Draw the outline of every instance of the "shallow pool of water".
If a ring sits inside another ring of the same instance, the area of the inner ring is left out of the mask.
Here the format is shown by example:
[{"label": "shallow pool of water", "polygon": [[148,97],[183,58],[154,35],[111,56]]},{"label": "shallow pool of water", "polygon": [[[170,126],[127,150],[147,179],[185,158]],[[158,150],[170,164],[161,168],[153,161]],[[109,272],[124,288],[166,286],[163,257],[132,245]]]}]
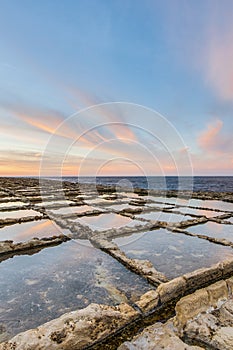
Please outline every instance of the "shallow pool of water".
[{"label": "shallow pool of water", "polygon": [[207,208],[223,210],[224,211],[229,211],[233,212],[233,203],[226,202],[222,201],[212,200],[204,200],[206,201],[202,201],[202,206]]},{"label": "shallow pool of water", "polygon": [[89,205],[107,205],[111,203],[111,202],[114,203],[114,200],[108,200],[103,198],[97,197],[92,199],[86,200],[85,199],[85,203]]},{"label": "shallow pool of water", "polygon": [[167,204],[163,203],[146,203],[146,206],[149,207],[150,207],[154,208],[155,207],[163,209],[171,209],[175,207],[172,205]]},{"label": "shallow pool of water", "polygon": [[6,211],[1,212],[0,210],[0,219],[14,218],[18,218],[32,216],[42,216],[42,214],[41,213],[34,210],[30,210],[30,209],[28,210],[24,210],[8,211],[10,212]]},{"label": "shallow pool of water", "polygon": [[135,207],[133,206],[131,206],[127,203],[123,203],[125,204],[112,204],[106,208],[110,209],[109,210],[113,209],[119,211],[126,209],[135,209]]},{"label": "shallow pool of water", "polygon": [[72,204],[75,202],[67,200],[66,200],[63,200],[59,201],[44,201],[40,203],[35,204],[35,207],[48,207],[57,205],[58,206],[69,206],[67,205]]},{"label": "shallow pool of water", "polygon": [[41,324],[72,310],[76,310],[84,307],[93,302],[114,305],[128,300],[135,301],[144,293],[152,288],[144,279],[132,273],[119,263],[99,250],[86,246],[85,242],[77,241],[70,241],[59,246],[45,249],[35,255],[29,256],[17,256],[0,264],[0,294],[1,306],[0,325],[6,329],[9,333],[8,337],[25,330],[36,327]]},{"label": "shallow pool of water", "polygon": [[4,208],[7,207],[5,208],[17,207],[21,207],[29,204],[21,201],[13,201],[11,202],[0,203],[0,208]]},{"label": "shallow pool of water", "polygon": [[134,216],[137,218],[142,218],[148,220],[154,220],[170,222],[178,222],[185,221],[190,219],[194,219],[192,217],[179,214],[168,213],[162,212],[158,212],[154,211],[152,212],[139,214]]},{"label": "shallow pool of water", "polygon": [[119,228],[125,226],[133,226],[138,225],[143,223],[137,220],[132,220],[131,218],[117,214],[113,213],[105,213],[107,214],[102,214],[93,216],[89,216],[76,219],[74,220],[76,221],[81,223],[81,224],[89,226],[92,230],[104,230],[114,228]]},{"label": "shallow pool of water", "polygon": [[189,236],[182,234],[169,232],[165,229],[160,229],[158,230],[151,231],[144,233],[138,233],[127,237],[123,237],[114,239],[123,252],[125,252],[130,258],[147,259],[153,263],[156,269],[164,273],[169,278],[173,278],[183,274],[197,269],[202,267],[206,267],[225,259],[229,256],[233,257],[233,250],[229,247],[219,245],[194,237]]},{"label": "shallow pool of water", "polygon": [[96,208],[86,205],[81,205],[81,206],[63,207],[58,209],[54,209],[50,211],[55,214],[68,215],[78,213],[78,214],[92,212],[90,211],[96,210]]},{"label": "shallow pool of water", "polygon": [[201,209],[197,209],[185,207],[178,207],[180,208],[176,208],[173,210],[177,210],[181,212],[181,213],[195,215],[204,216],[208,217],[206,218],[218,216],[222,214],[221,212],[212,211],[208,210]]},{"label": "shallow pool of water", "polygon": [[202,234],[207,236],[221,239],[224,238],[232,242],[233,242],[233,225],[221,224],[213,222],[208,222],[203,224],[195,226],[190,227],[186,230],[192,233],[198,234]]},{"label": "shallow pool of water", "polygon": [[70,231],[66,229],[62,229],[51,220],[39,220],[35,221],[23,223],[19,223],[1,228],[0,229],[0,241],[8,240],[12,240],[15,242],[22,242],[27,241],[35,237],[39,238],[57,236],[63,234],[70,234]]}]

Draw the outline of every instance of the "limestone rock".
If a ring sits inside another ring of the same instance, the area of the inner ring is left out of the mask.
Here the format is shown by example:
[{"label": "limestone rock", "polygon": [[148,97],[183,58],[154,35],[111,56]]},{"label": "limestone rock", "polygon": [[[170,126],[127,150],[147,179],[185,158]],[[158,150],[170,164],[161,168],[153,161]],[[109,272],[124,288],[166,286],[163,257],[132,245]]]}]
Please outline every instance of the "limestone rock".
[{"label": "limestone rock", "polygon": [[211,306],[216,307],[218,307],[217,306],[219,302],[220,301],[225,299],[226,301],[228,298],[228,290],[227,285],[225,281],[221,280],[221,281],[215,283],[207,287],[206,289],[209,296],[209,301]]},{"label": "limestone rock", "polygon": [[159,302],[159,295],[156,290],[151,290],[141,296],[139,300],[135,303],[142,311],[146,313],[151,311],[155,309],[157,306]]},{"label": "limestone rock", "polygon": [[233,277],[232,277],[226,280],[226,282],[228,287],[229,293],[232,297],[233,295]]},{"label": "limestone rock", "polygon": [[156,323],[153,325],[148,327],[141,333],[135,337],[134,337],[132,341],[128,341],[122,344],[118,349],[119,350],[163,350],[200,350],[204,348],[196,346],[190,346],[186,344],[176,335],[172,325],[172,321],[169,321],[165,324],[160,323]]},{"label": "limestone rock", "polygon": [[186,274],[183,276],[186,280],[187,285],[187,289],[191,291],[197,289],[214,282],[216,281],[222,277],[222,268],[219,263],[208,268],[202,268]]},{"label": "limestone rock", "polygon": [[117,307],[113,307],[96,304],[90,304],[87,308],[62,315],[61,317],[44,324],[35,329],[29,330],[23,333],[17,335],[9,341],[0,344],[0,350],[71,350],[73,349],[78,350],[108,336],[127,324],[127,323],[138,317],[138,312],[136,311],[127,304],[121,304]]},{"label": "limestone rock", "polygon": [[175,299],[182,296],[186,288],[186,282],[184,278],[182,277],[178,277],[166,283],[161,284],[157,289],[157,291],[159,295],[161,303],[165,303],[167,302]]},{"label": "limestone rock", "polygon": [[233,259],[227,258],[229,259],[225,260],[221,263],[220,262],[221,269],[222,267],[222,271],[223,277],[224,277],[230,274],[232,275],[233,271]]},{"label": "limestone rock", "polygon": [[233,327],[221,327],[216,333],[213,337],[211,344],[211,345],[215,347],[219,350],[232,350],[233,348]]},{"label": "limestone rock", "polygon": [[228,350],[233,349],[233,300],[229,299],[226,303],[225,301],[220,308],[212,311],[213,312],[200,314],[196,317],[187,321],[186,325],[184,327],[184,333],[185,337],[191,340],[199,341],[206,345],[208,348],[220,350]]},{"label": "limestone rock", "polygon": [[210,314],[200,314],[199,316],[187,322],[186,327],[185,325],[184,332],[185,336],[192,340],[200,341],[207,344],[210,343],[212,335],[218,328],[217,324],[218,320],[217,319],[214,315]]},{"label": "limestone rock", "polygon": [[196,291],[196,292],[192,294],[182,298],[176,305],[176,324],[179,328],[180,331],[182,331],[182,327],[187,323],[187,321],[196,316],[200,313],[206,311],[209,307],[209,297],[207,292],[205,289],[201,289]]}]

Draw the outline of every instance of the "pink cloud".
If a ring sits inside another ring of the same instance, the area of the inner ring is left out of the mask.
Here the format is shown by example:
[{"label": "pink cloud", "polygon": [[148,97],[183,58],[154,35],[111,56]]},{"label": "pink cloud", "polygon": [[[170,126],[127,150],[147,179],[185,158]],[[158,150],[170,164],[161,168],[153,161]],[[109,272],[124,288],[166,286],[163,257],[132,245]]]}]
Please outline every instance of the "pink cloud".
[{"label": "pink cloud", "polygon": [[207,82],[221,99],[226,100],[232,101],[233,99],[233,37],[233,26],[231,23],[224,31],[220,30],[218,32],[215,30],[212,31],[212,35],[207,43],[204,54],[204,68]]},{"label": "pink cloud", "polygon": [[204,150],[208,151],[212,151],[217,149],[218,143],[219,142],[218,137],[223,125],[223,123],[221,120],[217,120],[213,122],[215,123],[210,123],[208,124],[206,129],[199,134],[197,141],[198,145]]}]

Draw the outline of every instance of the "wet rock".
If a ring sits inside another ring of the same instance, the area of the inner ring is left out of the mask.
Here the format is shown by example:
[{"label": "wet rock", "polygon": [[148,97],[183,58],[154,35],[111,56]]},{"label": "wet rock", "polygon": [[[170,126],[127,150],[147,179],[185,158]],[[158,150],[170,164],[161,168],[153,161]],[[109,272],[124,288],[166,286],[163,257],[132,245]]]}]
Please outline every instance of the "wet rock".
[{"label": "wet rock", "polygon": [[94,246],[103,250],[117,250],[118,248],[118,247],[114,242],[106,240],[106,239],[100,237],[96,237],[96,236],[90,239],[91,242]]},{"label": "wet rock", "polygon": [[59,236],[55,236],[47,238],[40,238],[42,239],[34,238],[26,242],[16,243],[12,241],[6,241],[0,242],[0,256],[2,255],[9,254],[15,252],[15,253],[39,248],[55,245],[57,245],[67,241],[71,239],[64,235],[57,235]]},{"label": "wet rock", "polygon": [[133,259],[128,258],[119,248],[117,250],[115,245],[113,249],[103,249],[116,259],[132,271],[144,277],[150,282],[155,285],[168,281],[167,277],[155,269],[153,265],[150,261],[147,260]]},{"label": "wet rock", "polygon": [[167,277],[163,274],[156,270],[151,262],[147,260],[135,259],[131,259],[132,262],[136,270],[137,271],[141,274],[145,276],[151,282],[156,284],[157,283],[166,282],[168,281]]},{"label": "wet rock", "polygon": [[138,317],[138,312],[126,304],[122,304],[116,307],[111,307],[103,305],[94,304],[90,304],[87,308],[65,314],[58,318],[36,328],[17,335],[9,341],[0,344],[0,350],[62,350],[81,349],[112,334],[131,321]]}]

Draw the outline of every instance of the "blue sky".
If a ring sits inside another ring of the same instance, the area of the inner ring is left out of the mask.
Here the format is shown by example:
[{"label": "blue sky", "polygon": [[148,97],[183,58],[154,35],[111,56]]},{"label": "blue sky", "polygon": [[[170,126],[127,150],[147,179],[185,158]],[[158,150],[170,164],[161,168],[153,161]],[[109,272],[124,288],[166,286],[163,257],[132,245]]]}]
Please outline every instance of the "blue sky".
[{"label": "blue sky", "polygon": [[[174,128],[175,139],[180,135],[184,148],[190,158],[195,175],[232,175],[233,163],[232,121],[233,101],[233,2],[229,0],[219,1],[160,1],[124,0],[30,1],[2,1],[1,2],[0,21],[0,116],[2,125],[0,144],[1,156],[0,175],[38,175],[40,161],[47,146],[57,127],[63,122],[62,128],[74,128],[74,121],[68,117],[81,109],[98,103],[119,101],[141,105],[160,112]],[[120,147],[121,161],[131,160],[135,164],[146,159],[150,163],[150,157],[136,149],[135,140],[150,149],[150,137],[142,136],[136,127],[120,129],[115,132],[111,127],[98,130],[105,140],[99,153],[87,157],[100,142],[99,138],[89,135],[89,141],[78,144],[74,135],[70,135],[70,142],[76,142],[76,147],[70,151],[70,162],[64,170],[64,174],[71,174],[79,169],[81,160],[85,157],[86,167],[82,174],[91,175],[96,173],[95,159],[99,165],[109,161],[106,152],[112,156],[112,166],[102,169],[102,174],[122,174],[121,166],[113,166]],[[170,158],[161,151],[154,151],[158,159],[167,158],[160,164],[166,175],[189,174],[185,161],[180,159],[178,146],[168,150],[176,159],[176,169],[170,166]],[[140,126],[160,135],[155,122],[139,107]],[[79,114],[76,134],[90,126],[89,118],[95,119],[94,108],[90,116],[86,112]],[[63,131],[55,137],[57,144],[56,149],[62,159],[67,153]],[[129,121],[118,114],[116,108],[110,121],[125,123]],[[123,164],[124,174],[138,175],[136,168]],[[157,167],[143,169],[150,175],[159,174]],[[109,149],[108,134],[114,135],[116,144]],[[47,163],[48,173],[54,175],[54,168]],[[52,162],[54,155],[47,152],[48,158]],[[98,123],[103,119],[100,112]],[[129,116],[131,124],[135,120]]]}]

